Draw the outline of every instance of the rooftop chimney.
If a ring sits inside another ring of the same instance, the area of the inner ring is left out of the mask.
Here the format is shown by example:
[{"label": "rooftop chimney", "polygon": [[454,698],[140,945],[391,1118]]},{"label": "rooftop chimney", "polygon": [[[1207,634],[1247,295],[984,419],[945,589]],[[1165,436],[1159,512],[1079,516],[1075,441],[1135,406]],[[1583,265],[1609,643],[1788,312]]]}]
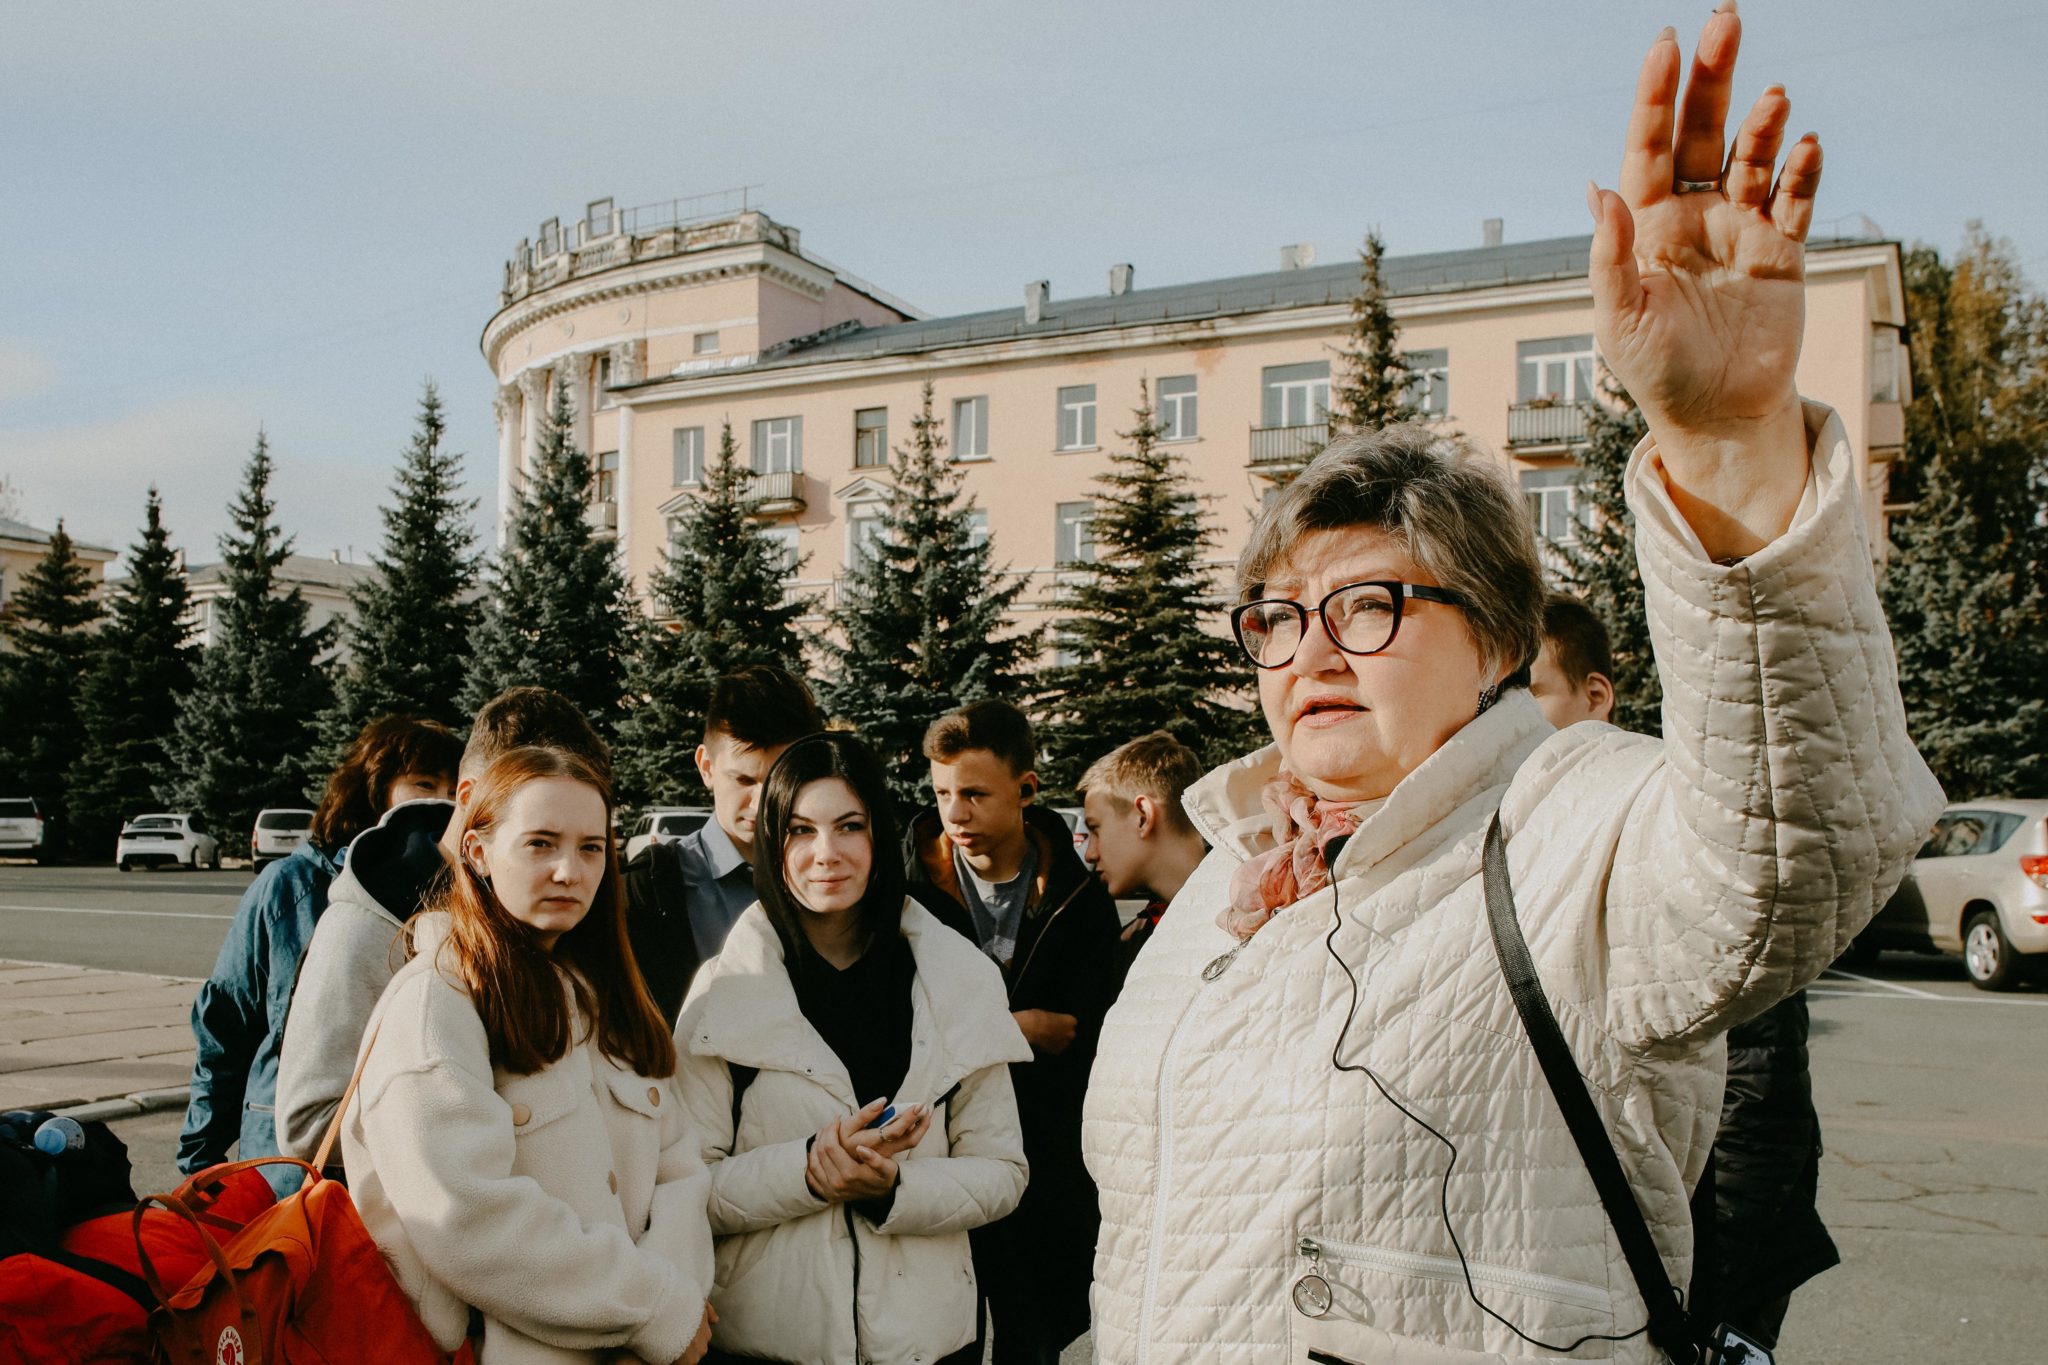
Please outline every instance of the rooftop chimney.
[{"label": "rooftop chimney", "polygon": [[1291,270],[1305,268],[1313,264],[1316,256],[1315,246],[1311,243],[1300,243],[1281,247],[1281,270]]},{"label": "rooftop chimney", "polygon": [[1133,285],[1134,268],[1130,263],[1112,265],[1109,274],[1109,295],[1118,296],[1129,293]]},{"label": "rooftop chimney", "polygon": [[1036,325],[1042,320],[1044,309],[1049,297],[1049,281],[1040,280],[1028,283],[1025,288],[1025,321],[1027,325]]},{"label": "rooftop chimney", "polygon": [[1483,220],[1482,229],[1482,245],[1489,248],[1502,246],[1503,239],[1504,220],[1497,217]]}]

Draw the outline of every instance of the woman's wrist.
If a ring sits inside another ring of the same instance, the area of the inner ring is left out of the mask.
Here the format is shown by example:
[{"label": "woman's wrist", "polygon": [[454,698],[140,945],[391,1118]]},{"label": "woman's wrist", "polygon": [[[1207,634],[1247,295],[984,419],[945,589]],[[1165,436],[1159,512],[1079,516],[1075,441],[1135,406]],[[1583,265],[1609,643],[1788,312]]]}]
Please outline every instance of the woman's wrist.
[{"label": "woman's wrist", "polygon": [[1695,532],[1710,559],[1729,561],[1757,551],[1786,532],[1801,500],[1810,475],[1811,459],[1802,403],[1794,392],[1761,416],[1703,425],[1650,421],[1650,430],[1663,480],[1676,508]]}]

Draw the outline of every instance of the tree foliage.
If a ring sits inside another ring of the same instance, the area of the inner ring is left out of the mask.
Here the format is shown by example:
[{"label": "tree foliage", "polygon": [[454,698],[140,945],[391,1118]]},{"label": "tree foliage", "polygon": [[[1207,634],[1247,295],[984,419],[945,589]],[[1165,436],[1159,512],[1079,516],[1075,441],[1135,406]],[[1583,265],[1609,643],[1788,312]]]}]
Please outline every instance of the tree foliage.
[{"label": "tree foliage", "polygon": [[824,642],[834,675],[823,690],[828,710],[854,725],[883,758],[900,801],[915,801],[928,773],[919,751],[924,731],[933,719],[966,703],[990,697],[1015,698],[1022,689],[1021,675],[1040,651],[1040,631],[1016,631],[1005,619],[1026,586],[1021,577],[1006,583],[976,522],[974,502],[962,492],[960,471],[944,456],[945,438],[933,410],[932,385],[926,382],[909,441],[895,450],[894,480],[875,540],[857,554],[832,617],[837,636]]},{"label": "tree foliage", "polygon": [[1881,589],[1898,652],[1900,682],[1916,744],[1953,797],[2034,796],[2048,790],[2048,509],[2048,302],[2028,287],[2007,243],[1990,237],[1974,222],[1954,263],[1923,244],[1905,252],[1913,397],[1907,409],[1906,447],[1890,496],[1911,505],[1890,522],[1890,551]]},{"label": "tree foliage", "polygon": [[437,391],[430,381],[423,390],[415,433],[402,458],[389,503],[380,510],[385,528],[381,550],[371,559],[379,574],[352,592],[354,615],[346,631],[349,660],[337,680],[336,701],[324,724],[327,742],[338,753],[370,719],[393,712],[435,719],[461,730],[467,722],[459,700],[468,664],[478,566],[474,532],[469,520],[477,502],[461,495],[462,456],[444,450],[445,424]]},{"label": "tree foliage", "polygon": [[34,796],[46,821],[45,853],[60,853],[68,826],[67,784],[81,748],[77,699],[91,643],[90,628],[101,614],[92,575],[60,519],[44,554],[15,593],[0,633],[11,649],[0,660],[0,793]]},{"label": "tree foliage", "polygon": [[1606,623],[1613,649],[1615,701],[1612,722],[1625,729],[1655,735],[1661,734],[1661,689],[1650,639],[1643,588],[1635,548],[1635,519],[1625,500],[1625,475],[1630,456],[1648,429],[1634,401],[1616,383],[1608,382],[1608,403],[1586,402],[1587,442],[1576,451],[1579,463],[1576,540],[1545,547],[1545,558],[1560,586],[1587,601]]},{"label": "tree foliage", "polygon": [[325,775],[324,755],[318,744],[318,719],[332,701],[331,683],[321,658],[331,639],[331,628],[310,629],[309,607],[297,586],[282,587],[277,574],[291,553],[292,540],[277,529],[269,488],[274,469],[266,437],[260,433],[230,513],[233,529],[221,536],[223,594],[212,603],[212,639],[200,653],[192,688],[180,699],[177,718],[166,747],[167,769],[158,797],[209,820],[230,850],[240,844],[259,809],[275,805],[298,806]]},{"label": "tree foliage", "polygon": [[739,458],[729,422],[698,496],[684,503],[671,541],[648,589],[658,619],[644,630],[628,681],[633,706],[621,728],[619,762],[622,790],[629,801],[669,803],[703,798],[692,755],[701,738],[712,683],[722,674],[747,665],[770,664],[802,675],[805,638],[798,621],[818,608],[816,598],[787,594],[784,586],[802,566],[787,562],[780,547],[760,532],[752,471]]},{"label": "tree foliage", "polygon": [[1388,425],[1417,420],[1421,414],[1408,398],[1412,378],[1399,347],[1399,328],[1390,310],[1382,265],[1386,246],[1376,231],[1368,233],[1359,254],[1361,271],[1359,287],[1350,302],[1351,319],[1347,335],[1339,351],[1338,377],[1332,387],[1330,421],[1333,435],[1376,431]]},{"label": "tree foliage", "polygon": [[1069,662],[1051,671],[1044,707],[1042,774],[1051,793],[1070,793],[1088,764],[1130,739],[1162,728],[1216,764],[1264,741],[1258,711],[1246,693],[1250,667],[1233,641],[1218,633],[1224,609],[1208,559],[1217,537],[1191,487],[1185,460],[1161,442],[1147,387],[1141,386],[1134,427],[1120,435],[1131,448],[1111,454],[1090,525],[1095,559],[1081,568],[1065,599],[1070,612],[1055,627],[1055,638]]},{"label": "tree foliage", "polygon": [[72,771],[71,800],[78,850],[110,856],[122,822],[153,802],[152,792],[168,778],[166,746],[177,720],[179,700],[192,685],[195,649],[188,641],[189,594],[183,566],[162,522],[161,500],[154,486],[148,492],[141,538],[126,552],[126,576],[112,589],[108,622],[95,639],[78,701],[83,747]]},{"label": "tree foliage", "polygon": [[493,573],[485,607],[471,635],[472,659],[462,697],[462,711],[472,713],[507,687],[532,684],[556,689],[576,703],[601,735],[610,740],[618,723],[635,624],[612,541],[596,537],[586,517],[593,480],[589,457],[570,440],[573,414],[565,381],[556,387],[532,470],[516,492],[503,551]]}]

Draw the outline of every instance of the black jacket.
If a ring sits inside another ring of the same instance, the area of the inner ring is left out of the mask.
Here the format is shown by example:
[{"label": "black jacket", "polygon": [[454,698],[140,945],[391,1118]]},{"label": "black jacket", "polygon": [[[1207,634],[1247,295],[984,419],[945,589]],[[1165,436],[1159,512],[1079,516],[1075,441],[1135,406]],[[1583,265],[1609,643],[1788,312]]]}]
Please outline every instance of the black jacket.
[{"label": "black jacket", "polygon": [[[1017,951],[1004,972],[1012,1012],[1036,1009],[1076,1016],[1075,1042],[1060,1055],[1041,1054],[1011,1068],[1031,1177],[1017,1212],[976,1234],[976,1260],[984,1268],[982,1291],[999,1304],[1006,1299],[1039,1316],[1048,1336],[1076,1337],[1088,1326],[1088,1296],[1099,1217],[1096,1189],[1081,1160],[1081,1108],[1105,1016],[1119,988],[1126,963],[1116,908],[1099,879],[1081,862],[1064,821],[1050,810],[1027,806],[1027,826],[1037,850],[1039,870],[1019,928]],[[951,850],[935,809],[927,808],[910,823],[905,852],[910,896],[971,941],[977,941],[970,912],[963,901]]]},{"label": "black jacket", "polygon": [[682,871],[678,842],[650,842],[627,865],[624,872],[629,938],[633,954],[653,998],[672,1030],[690,985],[701,964],[687,909],[687,890]]}]

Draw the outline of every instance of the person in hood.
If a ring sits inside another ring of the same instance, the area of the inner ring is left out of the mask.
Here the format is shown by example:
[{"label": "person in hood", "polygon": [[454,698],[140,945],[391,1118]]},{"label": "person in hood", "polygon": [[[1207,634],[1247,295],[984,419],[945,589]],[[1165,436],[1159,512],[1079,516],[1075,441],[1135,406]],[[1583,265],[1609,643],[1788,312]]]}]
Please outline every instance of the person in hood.
[{"label": "person in hood", "polygon": [[[409,801],[446,799],[454,789],[461,744],[452,731],[433,721],[394,715],[373,720],[362,729],[326,782],[307,837],[290,854],[262,869],[242,898],[211,973],[199,988],[191,1014],[197,1048],[177,1156],[177,1167],[188,1175],[228,1159],[231,1149],[243,1159],[280,1155],[274,1108],[286,1014],[302,957],[328,902],[330,888],[350,842],[388,810]],[[282,1163],[262,1170],[280,1198],[298,1189],[303,1169]]]},{"label": "person in hood", "polygon": [[[1589,189],[1588,274],[1597,351],[1648,424],[1624,478],[1664,706],[1661,738],[1585,723],[1554,729],[1527,689],[1543,626],[1543,566],[1524,499],[1496,455],[1423,425],[1399,424],[1336,439],[1263,509],[1240,554],[1233,625],[1274,743],[1211,772],[1187,792],[1189,816],[1214,845],[1135,965],[1111,1014],[1087,1099],[1084,1146],[1102,1195],[1094,1344],[1101,1363],[1426,1360],[1441,1365],[1572,1357],[1639,1365],[1693,1354],[1666,1284],[1685,1286],[1694,1250],[1688,1204],[1720,1118],[1725,1032],[1817,977],[1888,897],[1944,804],[1910,737],[1872,566],[1861,465],[1840,420],[1794,387],[1804,320],[1803,249],[1822,165],[1818,140],[1785,138],[1790,101],[1767,86],[1730,142],[1725,128],[1741,22],[1728,2],[1709,18],[1680,104],[1681,48],[1667,27],[1644,58],[1617,192]],[[1640,1260],[1658,1324],[1529,1039],[1490,927],[1487,881],[1510,889],[1530,959],[1603,1131],[1637,1209],[1656,1250]],[[1504,852],[1505,878],[1482,875],[1488,842]]]},{"label": "person in hood", "polygon": [[514,748],[542,745],[577,754],[610,779],[610,752],[572,701],[548,688],[521,686],[498,695],[478,712],[458,763],[454,800],[417,800],[397,806],[353,842],[303,957],[284,1021],[277,1080],[277,1131],[280,1151],[309,1161],[314,1157],[352,1072],[364,1025],[404,957],[402,930],[428,896],[439,890],[456,855],[460,813],[483,772],[500,756]]},{"label": "person in hood", "polygon": [[1037,805],[1036,743],[1027,717],[1008,702],[987,699],[935,720],[923,741],[937,803],[914,818],[904,856],[913,898],[977,946],[1001,970],[1008,1006],[1031,1048],[1031,1057],[1011,1067],[1032,1179],[1015,1214],[976,1232],[973,1253],[999,1365],[1042,1365],[1089,1327],[1089,1283],[1097,1223],[1096,1191],[1080,1159],[1080,1111],[1103,1022],[1124,965],[1118,914],[1106,890],[1076,855],[1070,831],[1058,815]]},{"label": "person in hood", "polygon": [[1030,1053],[1002,1000],[999,971],[971,944],[906,896],[886,779],[877,758],[851,734],[820,734],[795,742],[771,768],[759,804],[755,904],[735,923],[722,952],[700,972],[676,1030],[682,1061],[678,1084],[711,1171],[710,1221],[718,1239],[713,1358],[826,1365],[862,1360],[895,1365],[979,1365],[972,1231],[1015,1208],[1028,1175],[1008,1067]]},{"label": "person in hood", "polygon": [[733,923],[755,900],[753,864],[761,783],[777,758],[796,740],[824,729],[813,692],[804,680],[779,667],[755,664],[721,676],[712,685],[703,738],[694,755],[699,779],[712,796],[713,818],[674,843],[651,842],[627,864],[625,876],[635,956],[665,1017],[673,1024],[698,967],[718,953]]},{"label": "person in hood", "polygon": [[469,1339],[479,1365],[612,1365],[626,1359],[695,1365],[709,1348],[712,1257],[706,1203],[709,1181],[691,1128],[674,1096],[675,1046],[631,956],[613,839],[610,782],[587,757],[528,746],[503,753],[477,778],[457,824],[458,862],[451,876],[404,931],[414,952],[380,998],[363,1041],[359,1082],[340,1122],[353,1199],[368,1232],[440,1350],[454,1353]]}]

